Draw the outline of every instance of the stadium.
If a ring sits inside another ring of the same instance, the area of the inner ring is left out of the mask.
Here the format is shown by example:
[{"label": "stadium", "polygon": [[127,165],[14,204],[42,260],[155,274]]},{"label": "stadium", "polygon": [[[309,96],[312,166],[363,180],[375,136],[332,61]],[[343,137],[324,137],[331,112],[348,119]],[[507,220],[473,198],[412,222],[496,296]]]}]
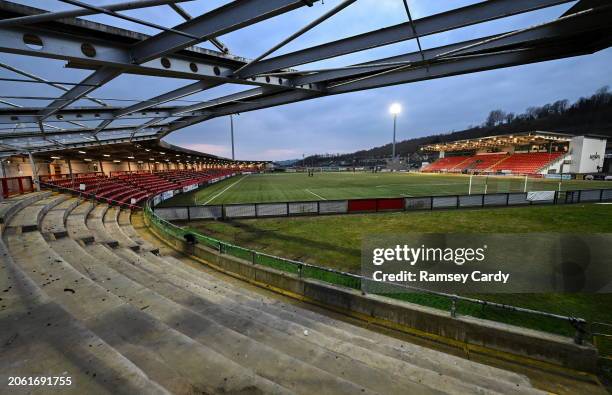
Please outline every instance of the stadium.
[{"label": "stadium", "polygon": [[[314,155],[282,163],[268,158],[241,160],[234,155],[234,118],[243,113],[283,112],[289,104],[359,95],[375,89],[595,54],[612,46],[612,10],[606,1],[504,0],[475,1],[431,15],[412,18],[413,1],[398,1],[404,22],[346,38],[326,37],[323,44],[276,54],[280,49],[339,14],[350,12],[354,0],[325,4],[314,0],[235,0],[203,5],[191,0],[141,0],[107,3],[60,0],[66,7],[0,0],[0,84],[5,84],[0,99],[0,393],[149,394],[313,394],[607,394],[612,387],[612,282],[609,250],[612,210],[612,148],[606,110],[585,127],[575,112],[589,100],[539,118],[503,117],[482,128],[395,143],[399,104],[392,105],[393,142],[366,154]],[[275,46],[253,58],[238,56],[223,42],[234,31],[256,36],[250,27],[308,11],[306,26],[275,34]],[[199,128],[220,118],[231,120],[231,157],[167,141],[187,128]],[[419,50],[346,66],[301,66],[411,40]],[[452,43],[427,37],[500,20],[513,29],[467,39]],[[512,26],[517,18],[565,7],[554,19],[526,27]],[[133,100],[144,87],[121,79],[139,77],[164,91],[152,98]],[[142,17],[149,8],[180,19],[178,25]],[[612,95],[605,89],[590,100],[605,110],[612,105]],[[205,99],[198,95],[229,85],[242,89]],[[25,59],[46,66],[35,71],[7,63]],[[124,97],[111,98],[104,88],[119,81]],[[542,119],[566,124],[566,128],[547,127]],[[293,127],[275,121],[289,136]]]}]

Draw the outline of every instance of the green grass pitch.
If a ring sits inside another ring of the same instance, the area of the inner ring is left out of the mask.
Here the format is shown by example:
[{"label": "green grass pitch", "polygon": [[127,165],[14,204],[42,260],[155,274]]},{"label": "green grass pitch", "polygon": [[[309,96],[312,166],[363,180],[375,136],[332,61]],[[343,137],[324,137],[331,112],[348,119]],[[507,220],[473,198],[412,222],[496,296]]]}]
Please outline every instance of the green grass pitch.
[{"label": "green grass pitch", "polygon": [[[216,221],[192,221],[188,226],[213,237],[238,245],[274,255],[353,272],[359,272],[360,264],[361,242],[365,234],[422,232],[427,233],[517,233],[536,232],[612,233],[612,205],[598,204],[570,205],[385,213]],[[301,173],[239,176],[191,193],[180,195],[166,202],[167,205],[215,204],[261,202],[435,195],[454,194],[467,194],[469,186],[469,176],[455,175],[392,173],[316,173],[313,178]],[[596,321],[612,322],[612,294],[589,295],[583,294],[498,294],[494,295],[470,295],[493,301],[567,315],[573,315]],[[493,310],[482,310],[471,305],[460,309],[461,313],[571,336],[572,328],[558,322]],[[486,184],[488,193],[515,191],[523,191],[525,178],[509,177],[479,177],[472,178],[472,193],[483,193]],[[612,182],[564,181],[561,185],[562,190],[612,187]],[[407,295],[408,301],[448,310],[448,301],[421,295]],[[559,181],[528,179],[527,190],[558,190]]]},{"label": "green grass pitch", "polygon": [[[464,175],[421,174],[417,173],[373,173],[359,172],[325,173],[317,172],[312,178],[304,173],[290,173],[256,174],[235,177],[203,189],[178,196],[166,202],[164,206],[189,205],[272,202],[326,200],[364,198],[422,196],[436,195],[468,194],[471,177]],[[525,179],[521,177],[497,177],[473,176],[472,181],[471,193],[522,192],[525,187]],[[612,182],[572,180],[561,182],[561,189],[564,190],[612,187]],[[527,191],[558,190],[559,184],[558,180],[527,179]]]}]

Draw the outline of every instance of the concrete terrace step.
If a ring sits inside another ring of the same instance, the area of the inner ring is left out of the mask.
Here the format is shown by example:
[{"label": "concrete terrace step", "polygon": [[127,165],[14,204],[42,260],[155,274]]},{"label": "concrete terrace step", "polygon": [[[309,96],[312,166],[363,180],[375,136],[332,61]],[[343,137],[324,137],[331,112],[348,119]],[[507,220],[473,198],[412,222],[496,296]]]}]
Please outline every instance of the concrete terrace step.
[{"label": "concrete terrace step", "polygon": [[[154,240],[141,235],[132,221],[140,222],[142,214],[90,202],[45,195],[22,204],[8,216],[8,231],[3,236],[12,264],[0,267],[0,285],[7,289],[6,296],[0,293],[0,350],[19,362],[13,367],[0,362],[0,379],[5,372],[22,375],[24,367],[46,372],[56,366],[78,378],[78,393],[109,393],[112,383],[119,393],[250,393],[351,394],[358,393],[405,394],[539,394],[524,376],[483,365],[387,337],[291,304],[282,303],[273,297],[224,281],[222,277],[199,270],[174,257],[154,254]],[[30,362],[23,357],[35,352],[49,358]]]},{"label": "concrete terrace step", "polygon": [[[475,363],[467,361],[466,365],[471,365],[472,370],[465,370],[454,365],[459,358],[438,353],[434,362],[429,364],[421,362],[420,347],[404,344],[403,352],[412,353],[411,358],[392,357],[379,352],[368,344],[361,346],[351,341],[354,334],[345,330],[344,340],[339,336],[332,337],[318,330],[322,326],[312,319],[310,327],[297,324],[293,317],[281,317],[270,314],[261,309],[245,307],[244,302],[237,302],[233,298],[219,297],[218,289],[224,288],[211,284],[205,295],[201,292],[204,285],[190,283],[186,280],[172,280],[170,274],[155,273],[156,278],[167,278],[181,289],[187,289],[206,299],[208,304],[202,312],[214,319],[237,330],[244,327],[249,327],[248,335],[255,338],[266,332],[266,339],[273,344],[281,339],[276,340],[267,333],[273,329],[275,333],[294,339],[303,339],[305,343],[293,349],[291,353],[297,353],[309,347],[324,347],[327,351],[348,357],[354,363],[359,362],[385,371],[391,377],[399,375],[420,383],[435,383],[436,387],[450,393],[486,393],[499,391],[501,393],[541,393],[530,388],[529,383],[518,375],[510,375],[511,381],[506,381],[497,376],[487,376],[496,373],[497,369],[478,365],[475,370],[482,370],[482,374],[472,374]],[[228,310],[236,314],[232,321],[224,320]],[[304,310],[300,309],[296,312],[299,314]],[[308,356],[300,356],[307,360]],[[223,310],[218,308],[223,305]]]},{"label": "concrete terrace step", "polygon": [[[99,245],[89,245],[84,251],[74,240],[62,239],[49,243],[57,252],[71,260],[75,268],[83,274],[90,277],[124,300],[145,311],[155,318],[240,364],[253,370],[258,374],[282,385],[297,393],[309,394],[320,391],[322,385],[330,393],[352,393],[359,392],[361,388],[357,387],[351,383],[337,378],[324,371],[283,354],[273,348],[265,346],[215,323],[211,320],[167,299],[148,288],[124,276],[113,269],[133,270],[118,259],[114,259],[110,256],[113,252]],[[104,259],[97,259],[92,254],[96,254]],[[317,382],[312,381],[311,377],[317,377]]]},{"label": "concrete terrace step", "polygon": [[[166,390],[153,381],[148,379],[144,373],[114,349],[108,345],[44,293],[19,266],[15,265],[2,240],[0,240],[0,253],[2,257],[0,265],[0,286],[3,290],[0,302],[0,379],[4,383],[8,383],[8,377],[15,376],[24,377],[69,377],[74,385],[61,387],[62,393],[75,394],[132,394],[136,393],[167,394]],[[40,386],[38,387],[15,387],[11,393],[47,394],[50,387]]]},{"label": "concrete terrace step", "polygon": [[408,343],[349,324],[317,313],[280,302],[276,299],[268,298],[223,281],[216,277],[188,265],[170,256],[165,256],[160,262],[165,262],[166,270],[171,271],[189,283],[181,285],[186,289],[207,288],[211,293],[221,294],[226,297],[226,302],[217,302],[218,304],[241,310],[250,307],[253,320],[259,320],[265,323],[290,322],[302,325],[291,332],[298,337],[305,329],[311,333],[307,338],[318,343],[317,337],[319,333],[364,349],[372,353],[388,357],[453,377],[476,386],[504,393],[541,393],[532,388],[526,376],[481,364]]},{"label": "concrete terrace step", "polygon": [[118,222],[121,229],[129,238],[141,246],[141,249],[149,251],[157,254],[159,253],[159,249],[143,239],[140,236],[133,227],[131,221],[132,210],[121,210],[118,216]]},{"label": "concrete terrace step", "polygon": [[121,246],[129,248],[135,251],[139,251],[142,246],[125,234],[121,227],[119,226],[118,217],[121,210],[117,207],[109,207],[106,212],[103,218],[103,223],[105,231],[115,239]]},{"label": "concrete terrace step", "polygon": [[268,393],[288,393],[285,389],[269,381],[257,376],[189,338],[169,328],[139,309],[125,303],[119,298],[81,274],[69,265],[58,255],[49,249],[39,232],[31,232],[19,235],[8,235],[6,239],[11,254],[22,268],[27,271],[37,271],[33,279],[45,290],[47,294],[95,333],[171,392],[181,393],[194,391],[211,393],[256,390]]},{"label": "concrete terrace step", "polygon": [[[89,245],[86,249],[94,254],[105,254],[97,256],[100,260],[110,264],[114,259],[107,254],[111,253],[118,255],[120,262],[124,260],[132,263],[134,267],[126,267],[120,263],[114,266],[118,271],[122,271],[125,275],[165,296],[169,299],[173,299],[187,308],[198,302],[197,298],[189,292],[179,287],[172,286],[160,277],[156,277],[146,272],[145,267],[150,265],[148,259],[161,259],[153,254],[137,254],[130,250],[123,248],[118,248],[113,250],[99,249]],[[380,387],[383,382],[383,388],[387,388],[387,393],[397,393],[397,391],[413,388],[420,393],[436,393],[436,391],[414,383],[408,380],[400,386],[393,381],[389,381],[389,377],[380,377],[376,380],[371,379],[380,375],[380,371],[361,367],[358,361],[348,361],[339,355],[332,355],[326,350],[320,350],[319,354],[325,354],[332,363],[325,365],[325,370],[331,369],[340,375],[342,373],[338,367],[341,362],[349,363],[353,369],[345,369],[344,378],[336,378],[334,382],[345,382],[339,388],[345,388],[353,386],[347,383],[345,379],[355,380],[359,383],[366,383],[370,386],[375,385]],[[280,344],[285,344],[295,340],[285,336],[269,344],[270,348],[278,348]],[[317,391],[321,392],[321,382],[325,381],[326,374],[318,373],[319,382],[316,386]],[[335,386],[325,385],[328,389],[336,387],[333,393],[343,392]],[[179,328],[186,328],[185,324],[181,324]],[[218,342],[222,343],[223,336]],[[234,320],[231,316],[227,320]],[[352,390],[359,391],[359,387]],[[247,348],[242,340],[243,347]],[[254,353],[252,357],[260,354]],[[309,352],[314,354],[314,349]],[[242,326],[248,327],[248,323]]]},{"label": "concrete terrace step", "polygon": [[3,227],[7,224],[15,213],[22,208],[27,206],[39,200],[50,196],[51,192],[46,191],[44,192],[35,192],[6,199],[0,202],[0,225],[3,225]]},{"label": "concrete terrace step", "polygon": [[[431,381],[434,377],[438,385],[452,393],[467,393],[494,391],[490,388],[485,391],[476,384],[481,383],[490,384],[490,387],[503,390],[507,393],[522,393],[531,392],[536,393],[539,391],[528,391],[529,386],[519,375],[509,375],[516,381],[521,383],[518,386],[514,383],[498,383],[498,380],[488,380],[488,377],[474,377],[474,385],[471,387],[465,385],[461,380],[450,378],[442,377],[437,373],[432,372],[425,369],[413,366],[405,362],[381,355],[371,358],[371,352],[365,348],[361,349],[359,355],[355,354],[355,346],[348,343],[340,355],[349,354],[353,353],[350,360],[353,364],[360,363],[369,364],[379,369],[383,367],[388,372],[394,371],[396,375],[406,376],[408,371],[419,371],[411,376],[417,382]],[[134,264],[141,268],[148,264],[155,262],[162,265],[171,270],[175,268],[179,265],[184,266],[181,262],[171,257],[160,257],[148,255],[149,256],[131,257],[123,256]],[[192,292],[200,285],[179,280],[175,281],[169,280],[177,286],[176,290],[166,290],[169,299],[175,297],[183,290],[188,289]],[[150,268],[147,270],[153,270],[151,277],[151,281],[156,282],[151,287],[156,287],[160,293],[165,292],[159,289],[158,279],[163,278],[171,278],[173,275],[166,273],[162,268],[160,272]],[[257,320],[255,317],[261,316],[260,312],[252,310],[248,313],[241,312],[236,314],[247,315],[248,320],[243,319],[240,325],[253,328],[258,326],[254,324],[249,324],[249,320]],[[261,318],[262,324],[258,327],[262,332],[271,331],[264,325],[273,321],[283,321],[285,319],[264,314],[266,317]],[[324,336],[320,339],[315,336],[311,337],[311,344],[307,345],[308,347],[297,347],[298,350],[320,345],[321,343],[334,344],[337,340],[333,342],[328,341]],[[307,328],[300,328],[289,334],[289,339],[299,338],[304,337],[303,332]],[[206,282],[210,289],[215,288],[219,285],[219,279],[214,279],[212,282]],[[217,305],[224,306],[235,304],[230,298],[229,300],[217,302]],[[286,344],[287,340],[279,339],[275,340],[270,340],[271,345],[281,343]],[[455,369],[454,373],[463,379],[465,372],[459,369]],[[487,374],[496,373],[497,369],[491,368],[486,370]],[[329,348],[326,352],[337,352],[339,348]],[[282,332],[289,325],[278,325]],[[188,274],[186,280],[190,280],[194,277]],[[207,315],[211,314],[211,310],[206,310]],[[113,251],[119,255],[120,250]],[[340,361],[336,361],[336,365],[340,365]],[[132,270],[128,275],[134,275]],[[474,363],[468,362],[468,364],[474,365]],[[248,315],[250,312],[254,317]],[[208,283],[214,284],[209,286]],[[188,300],[187,296],[184,300]],[[240,330],[238,326],[236,330]],[[251,332],[247,335],[251,336]],[[435,368],[435,365],[430,367]]]},{"label": "concrete terrace step", "polygon": [[[528,380],[525,376],[480,364],[415,345],[409,345],[404,342],[318,314],[309,310],[300,309],[273,299],[254,294],[220,281],[214,277],[184,264],[172,257],[164,257],[167,262],[165,270],[184,271],[179,277],[186,281],[194,281],[193,285],[183,285],[192,290],[196,287],[206,288],[211,292],[222,295],[227,301],[224,305],[237,309],[247,310],[246,314],[266,323],[287,321],[298,324],[292,331],[297,336],[305,330],[310,331],[309,340],[321,344],[317,337],[322,336],[334,339],[338,342],[345,342],[352,347],[367,350],[369,354],[376,353],[391,364],[390,370],[400,364],[385,359],[388,357],[449,376],[459,378],[464,381],[481,387],[506,393],[520,392],[531,386]],[[210,277],[205,280],[196,280],[197,277]],[[191,269],[202,274],[195,273]]]},{"label": "concrete terrace step", "polygon": [[195,287],[207,288],[211,292],[221,294],[236,308],[251,308],[251,312],[258,310],[267,314],[268,318],[262,318],[265,322],[286,321],[296,323],[302,326],[296,333],[300,333],[302,329],[309,330],[314,335],[309,338],[316,339],[315,334],[319,332],[336,339],[354,344],[374,352],[448,375],[460,378],[465,381],[484,387],[511,393],[530,386],[528,379],[524,376],[476,363],[457,357],[445,354],[423,347],[410,344],[318,314],[312,311],[298,308],[244,289],[222,281],[214,276],[185,264],[170,256],[165,256],[163,260],[157,260],[165,263],[165,269],[194,285],[183,285],[191,289]]},{"label": "concrete terrace step", "polygon": [[68,195],[52,195],[32,203],[18,211],[13,217],[7,225],[13,228],[19,229],[22,232],[26,232],[38,230],[41,218],[50,209],[68,199]]},{"label": "concrete terrace step", "polygon": [[65,221],[66,225],[66,230],[69,236],[87,243],[94,242],[94,238],[86,225],[86,218],[95,206],[92,202],[84,201],[79,204],[71,210],[69,211]]},{"label": "concrete terrace step", "polygon": [[[238,359],[246,366],[252,365],[259,368],[258,373],[265,374],[282,385],[291,387],[291,390],[301,393],[310,393],[320,390],[321,384],[332,393],[352,393],[359,392],[364,389],[345,380],[332,376],[324,371],[284,355],[273,349],[254,342],[247,337],[237,334],[162,297],[136,283],[126,283],[126,278],[117,281],[117,274],[107,267],[94,270],[91,266],[93,262],[103,262],[107,265],[113,265],[115,269],[135,270],[126,266],[121,258],[111,256],[120,252],[137,260],[137,255],[131,250],[119,247],[111,251],[97,243],[86,246],[84,251],[73,240],[61,239],[48,243],[84,275],[105,281],[109,291],[139,308],[144,309],[150,314],[178,330],[183,331],[190,329],[190,335],[195,336],[203,343],[208,344],[219,352]],[[318,377],[317,382],[312,382],[310,377]],[[182,319],[178,318],[181,314],[186,317]],[[287,370],[288,365],[293,368]]]},{"label": "concrete terrace step", "polygon": [[95,206],[84,219],[85,219],[86,226],[93,235],[96,242],[102,243],[114,248],[118,246],[120,242],[116,239],[116,235],[111,235],[104,226],[104,217],[109,207],[107,204],[102,204],[102,203]]},{"label": "concrete terrace step", "polygon": [[[265,342],[271,347],[280,348],[284,353],[288,349],[294,350],[290,354],[317,366],[321,366],[325,370],[336,373],[363,385],[375,385],[384,393],[394,393],[412,388],[422,394],[428,391],[422,384],[416,385],[423,378],[420,376],[413,380],[405,374],[399,375],[390,375],[374,365],[369,366],[362,361],[352,359],[328,349],[320,347],[313,343],[307,343],[300,340],[300,336],[288,335],[271,328],[259,325],[259,330],[265,334]],[[159,263],[165,262],[163,258],[150,254],[135,254],[131,251],[119,248],[111,251],[133,264],[135,268],[127,268],[121,265],[117,265],[117,270],[124,271],[125,275],[146,286],[194,310],[198,302],[194,295],[186,291],[184,281],[182,284],[169,286],[159,279],[165,278],[163,274],[151,267],[151,261]],[[233,314],[228,315],[226,311],[224,322],[240,321],[239,328],[234,328],[238,333],[241,329],[246,336],[250,336],[250,332],[244,332],[244,328],[251,328],[251,324],[237,317]],[[473,393],[473,388],[466,390],[460,383],[456,383],[456,388],[463,389],[450,391],[452,393]],[[108,257],[100,257],[105,263],[113,260]],[[424,374],[430,373],[438,379],[438,375],[431,372],[420,372]],[[138,272],[143,270],[149,273],[144,276]],[[409,370],[423,370],[411,366]],[[192,287],[194,285],[187,284],[187,288]],[[397,386],[396,381],[402,383]],[[223,309],[218,310],[223,314]],[[287,344],[293,344],[289,348]],[[431,387],[429,391],[435,390]]]},{"label": "concrete terrace step", "polygon": [[54,238],[66,237],[67,233],[65,223],[68,215],[81,201],[77,198],[69,198],[48,211],[42,219],[40,225],[41,232],[45,235],[53,235]]},{"label": "concrete terrace step", "polygon": [[[233,285],[207,273],[185,264],[170,256],[164,256],[163,259],[157,258],[157,262],[163,263],[162,273],[154,274],[155,278],[172,278],[172,276],[163,274],[163,270],[169,272],[187,282],[179,282],[180,286],[193,292],[205,288],[214,295],[220,294],[226,299],[215,300],[215,304],[234,309],[251,320],[260,322],[266,326],[286,322],[300,326],[293,326],[290,333],[294,336],[302,336],[304,330],[310,331],[307,340],[320,344],[319,336],[323,335],[332,338],[334,342],[346,342],[352,348],[367,350],[367,354],[378,354],[447,376],[474,385],[474,391],[479,388],[506,393],[541,393],[532,388],[530,382],[525,376],[481,364],[408,343],[339,321],[317,313],[280,302],[276,299],[266,297]],[[141,214],[139,213],[131,218],[140,224]],[[281,330],[289,330],[278,325]]]}]

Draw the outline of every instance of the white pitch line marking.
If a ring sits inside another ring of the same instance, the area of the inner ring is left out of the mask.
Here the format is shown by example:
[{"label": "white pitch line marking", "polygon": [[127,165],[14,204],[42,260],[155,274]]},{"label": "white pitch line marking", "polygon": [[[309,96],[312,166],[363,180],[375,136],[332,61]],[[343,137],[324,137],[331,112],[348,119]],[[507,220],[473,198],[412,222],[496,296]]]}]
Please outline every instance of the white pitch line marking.
[{"label": "white pitch line marking", "polygon": [[304,190],[319,198],[323,200],[327,200],[327,199],[313,192],[308,189],[306,189]]},{"label": "white pitch line marking", "polygon": [[243,180],[249,176],[249,174],[248,174],[243,177],[220,192],[212,197],[203,204],[204,205],[206,205],[213,200],[225,192],[232,187],[239,183]]},{"label": "white pitch line marking", "polygon": [[467,184],[461,183],[436,183],[426,184],[428,183],[420,184],[412,184],[402,183],[399,183],[395,184],[387,184],[374,186],[377,188],[384,188],[392,186],[413,187],[435,186],[462,186]]}]

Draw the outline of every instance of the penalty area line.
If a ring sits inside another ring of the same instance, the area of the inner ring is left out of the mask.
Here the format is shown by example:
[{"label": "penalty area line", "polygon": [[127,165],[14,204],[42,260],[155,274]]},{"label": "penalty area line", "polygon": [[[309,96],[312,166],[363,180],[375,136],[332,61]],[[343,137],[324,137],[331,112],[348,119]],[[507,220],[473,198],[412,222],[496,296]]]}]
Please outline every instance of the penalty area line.
[{"label": "penalty area line", "polygon": [[304,190],[319,198],[323,200],[327,200],[327,199],[313,192],[308,189],[306,189]]},{"label": "penalty area line", "polygon": [[226,188],[224,189],[220,192],[209,199],[204,203],[203,202],[204,207],[206,205],[213,200],[224,193],[225,192],[249,176],[249,174],[246,175],[234,183],[230,185]]}]

